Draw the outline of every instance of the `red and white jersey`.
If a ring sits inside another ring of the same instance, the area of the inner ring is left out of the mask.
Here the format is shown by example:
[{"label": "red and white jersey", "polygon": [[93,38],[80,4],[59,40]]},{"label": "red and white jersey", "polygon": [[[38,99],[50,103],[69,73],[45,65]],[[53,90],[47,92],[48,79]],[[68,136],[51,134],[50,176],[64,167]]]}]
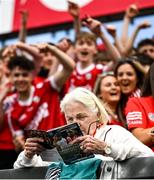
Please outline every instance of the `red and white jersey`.
[{"label": "red and white jersey", "polygon": [[130,96],[131,97],[141,97],[141,89],[138,88],[133,92],[132,93]]},{"label": "red and white jersey", "polygon": [[88,89],[91,90],[93,89],[96,79],[99,73],[100,75],[104,70],[104,66],[100,64],[92,64],[86,68],[85,69],[81,69],[80,64],[81,63],[77,63],[76,65],[76,69],[73,72],[69,80],[68,85],[68,92],[69,92],[76,88],[77,87],[83,87]]},{"label": "red and white jersey", "polygon": [[[4,120],[6,125],[6,129],[10,128],[12,135],[21,133],[25,128],[28,129],[33,129],[48,130],[65,124],[65,120],[63,119],[61,114],[60,111],[60,104],[59,95],[57,91],[51,87],[51,84],[49,80],[47,80],[43,82],[31,87],[30,98],[25,101],[19,101],[18,99],[18,95],[15,93],[11,95],[6,97],[4,101],[4,113],[5,111]],[[0,136],[0,142],[3,135],[3,131],[1,131]]]},{"label": "red and white jersey", "polygon": [[121,123],[118,119],[118,116],[116,115],[114,115],[114,117],[110,115],[109,116],[109,120],[107,124],[110,125],[119,125],[123,127],[122,121]]},{"label": "red and white jersey", "polygon": [[[126,118],[128,126],[128,129],[137,128],[145,128],[143,129],[154,127],[154,98],[151,96],[147,97],[142,97],[138,98],[136,97],[130,98],[126,106],[125,110]],[[153,149],[154,151],[154,148],[152,148]]]}]

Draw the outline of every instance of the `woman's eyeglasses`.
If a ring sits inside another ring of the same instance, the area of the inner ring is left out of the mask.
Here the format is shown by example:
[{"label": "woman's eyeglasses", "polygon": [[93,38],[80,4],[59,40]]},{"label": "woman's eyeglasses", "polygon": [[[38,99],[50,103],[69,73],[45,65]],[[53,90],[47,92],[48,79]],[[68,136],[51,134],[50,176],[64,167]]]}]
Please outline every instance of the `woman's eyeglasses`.
[{"label": "woman's eyeglasses", "polygon": [[96,128],[97,126],[97,122],[98,124],[99,120],[95,120],[97,121],[94,121],[90,123],[88,128],[87,135],[89,135],[91,128],[92,124],[96,123]]}]

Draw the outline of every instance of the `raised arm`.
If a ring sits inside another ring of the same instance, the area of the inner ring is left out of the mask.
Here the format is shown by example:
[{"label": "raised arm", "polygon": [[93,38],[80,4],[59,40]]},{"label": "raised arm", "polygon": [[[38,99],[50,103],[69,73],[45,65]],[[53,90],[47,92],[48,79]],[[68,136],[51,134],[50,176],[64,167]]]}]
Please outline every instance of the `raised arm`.
[{"label": "raised arm", "polygon": [[147,28],[151,26],[149,22],[147,21],[143,21],[145,22],[141,22],[138,26],[137,25],[134,31],[131,36],[130,36],[125,44],[125,45],[124,47],[120,40],[117,36],[116,34],[116,30],[114,26],[106,26],[106,29],[110,35],[114,38],[115,42],[115,44],[121,55],[121,56],[125,56],[124,57],[129,55],[133,47],[134,42],[136,38],[136,37],[141,29],[143,29]]},{"label": "raised arm", "polygon": [[81,26],[80,15],[80,9],[78,5],[79,4],[77,4],[74,2],[70,0],[68,0],[68,10],[69,14],[73,17],[74,21],[74,28],[76,35],[79,33],[80,33]]},{"label": "raised arm", "polygon": [[108,25],[106,26],[105,27],[106,31],[112,36],[114,40],[115,46],[121,55],[122,57],[123,54],[124,48],[120,40],[117,35],[117,32],[116,28],[112,25]]},{"label": "raised arm", "polygon": [[40,69],[40,66],[42,58],[39,52],[39,49],[37,47],[30,45],[26,44],[28,43],[18,42],[16,45],[17,49],[18,47],[19,49],[24,51],[31,55],[34,59],[35,66],[35,70],[34,75],[35,76],[37,75]]},{"label": "raised arm", "polygon": [[44,49],[48,48],[47,49],[51,51],[51,52],[58,60],[61,65],[62,63],[62,70],[58,70],[52,75],[54,79],[54,81],[56,85],[60,90],[64,84],[71,74],[73,70],[75,67],[75,63],[73,59],[65,53],[62,51],[57,47],[53,45],[46,44],[42,44],[41,46],[40,44],[40,48]]},{"label": "raised arm", "polygon": [[145,75],[146,75],[149,69],[149,68],[146,67],[139,62],[140,61],[133,60],[133,62],[137,69],[139,69],[139,71],[140,71]]},{"label": "raised arm", "polygon": [[116,48],[109,40],[101,30],[101,22],[98,21],[89,17],[82,23],[86,26],[98,37],[101,38],[101,39],[105,45],[112,60],[114,62],[118,61],[121,57],[120,54]]},{"label": "raised arm", "polygon": [[131,4],[127,9],[124,16],[123,23],[122,31],[121,40],[122,45],[125,46],[127,42],[128,38],[128,28],[130,23],[133,17],[134,18],[139,12],[137,6],[135,4]]},{"label": "raised arm", "polygon": [[27,24],[28,16],[28,12],[26,11],[20,11],[21,17],[21,24],[19,34],[19,41],[24,42],[26,42],[27,30],[26,28]]},{"label": "raised arm", "polygon": [[129,54],[131,51],[133,47],[134,42],[140,30],[143,29],[149,28],[151,25],[148,21],[143,21],[145,22],[142,22],[138,25],[137,26],[131,36],[129,37],[125,46],[123,54],[126,56],[129,55]]}]

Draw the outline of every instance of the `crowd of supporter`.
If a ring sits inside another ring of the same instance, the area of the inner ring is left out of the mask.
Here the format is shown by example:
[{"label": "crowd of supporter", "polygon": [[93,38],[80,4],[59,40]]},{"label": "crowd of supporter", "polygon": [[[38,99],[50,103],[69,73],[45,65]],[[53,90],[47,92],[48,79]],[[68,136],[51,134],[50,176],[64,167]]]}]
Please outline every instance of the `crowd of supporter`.
[{"label": "crowd of supporter", "polygon": [[[26,139],[24,129],[31,129],[48,130],[66,124],[65,118],[63,114],[60,110],[60,102],[65,95],[78,87],[83,87],[95,93],[102,103],[104,103],[110,119],[108,122],[109,125],[118,125],[124,127],[140,140],[144,144],[148,146],[154,151],[154,133],[152,133],[154,124],[154,90],[153,86],[154,82],[154,39],[147,39],[143,37],[135,49],[134,45],[134,41],[140,30],[150,27],[150,22],[146,21],[142,22],[135,27],[132,34],[128,37],[128,29],[132,19],[138,15],[139,11],[137,6],[133,4],[126,9],[124,17],[121,37],[117,36],[116,28],[113,26],[105,26],[99,21],[88,16],[81,21],[80,16],[80,10],[77,4],[69,1],[68,11],[74,19],[74,28],[76,36],[74,42],[65,37],[55,44],[44,42],[36,44],[30,44],[26,43],[26,26],[28,18],[27,13],[23,11],[21,15],[22,19],[21,27],[19,35],[19,42],[9,46],[3,47],[0,52],[0,169],[12,168],[15,161],[18,155],[24,148]],[[114,43],[111,43],[109,39],[105,36],[104,30],[113,38]],[[105,48],[101,48],[97,44],[97,38],[101,38],[102,44]],[[88,27],[89,31],[81,32],[81,25]]]}]

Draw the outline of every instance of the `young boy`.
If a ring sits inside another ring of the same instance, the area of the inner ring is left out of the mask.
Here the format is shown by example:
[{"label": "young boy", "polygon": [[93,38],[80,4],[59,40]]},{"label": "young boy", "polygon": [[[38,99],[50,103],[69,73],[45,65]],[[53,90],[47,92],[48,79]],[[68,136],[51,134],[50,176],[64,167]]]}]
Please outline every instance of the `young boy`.
[{"label": "young boy", "polygon": [[76,62],[76,67],[71,76],[67,85],[68,85],[68,91],[70,91],[79,86],[85,87],[86,88],[90,90],[92,90],[93,87],[98,74],[102,73],[103,67],[102,65],[95,65],[93,61],[95,54],[97,53],[96,38],[94,34],[87,32],[80,32],[82,33],[78,34],[75,45],[75,51],[77,63]]},{"label": "young boy", "polygon": [[[94,84],[96,79],[98,75],[99,74],[105,71],[108,71],[112,69],[114,63],[112,62],[104,66],[105,65],[99,64],[95,64],[94,61],[94,57],[97,53],[97,49],[96,38],[97,37],[99,37],[102,39],[109,50],[114,58],[111,59],[114,61],[116,61],[119,57],[117,59],[117,55],[113,49],[113,47],[110,42],[109,42],[101,31],[100,28],[100,24],[98,28],[100,32],[101,36],[96,33],[96,37],[94,33],[86,32],[82,32],[77,35],[75,46],[75,51],[77,60],[76,67],[71,76],[67,85],[68,87],[68,91],[70,91],[79,86],[84,87],[90,90],[93,90]],[[94,25],[95,25],[95,20],[94,20],[92,20],[92,24],[94,21]],[[97,23],[99,23],[100,22],[96,22]]]},{"label": "young boy", "polygon": [[0,132],[0,157],[6,155],[4,160],[7,165],[3,168],[10,168],[12,163],[10,159],[12,152],[15,154],[15,148],[13,142],[14,141],[18,151],[24,147],[24,136],[23,131],[25,128],[30,129],[37,129],[46,130],[63,125],[66,122],[62,119],[61,119],[59,103],[59,91],[72,71],[75,65],[73,60],[68,56],[60,50],[54,46],[49,45],[45,44],[40,48],[50,50],[58,59],[63,66],[62,70],[55,73],[45,81],[34,86],[32,85],[34,65],[33,61],[30,60],[23,56],[15,56],[9,61],[8,66],[11,71],[12,82],[15,88],[15,93],[7,97],[3,100],[4,97],[1,97],[0,102],[0,112],[4,112],[0,119],[0,122],[2,129]]},{"label": "young boy", "polygon": [[141,53],[145,54],[149,56],[154,60],[154,40],[152,39],[144,39],[142,40],[138,43],[137,50],[140,54]]}]

